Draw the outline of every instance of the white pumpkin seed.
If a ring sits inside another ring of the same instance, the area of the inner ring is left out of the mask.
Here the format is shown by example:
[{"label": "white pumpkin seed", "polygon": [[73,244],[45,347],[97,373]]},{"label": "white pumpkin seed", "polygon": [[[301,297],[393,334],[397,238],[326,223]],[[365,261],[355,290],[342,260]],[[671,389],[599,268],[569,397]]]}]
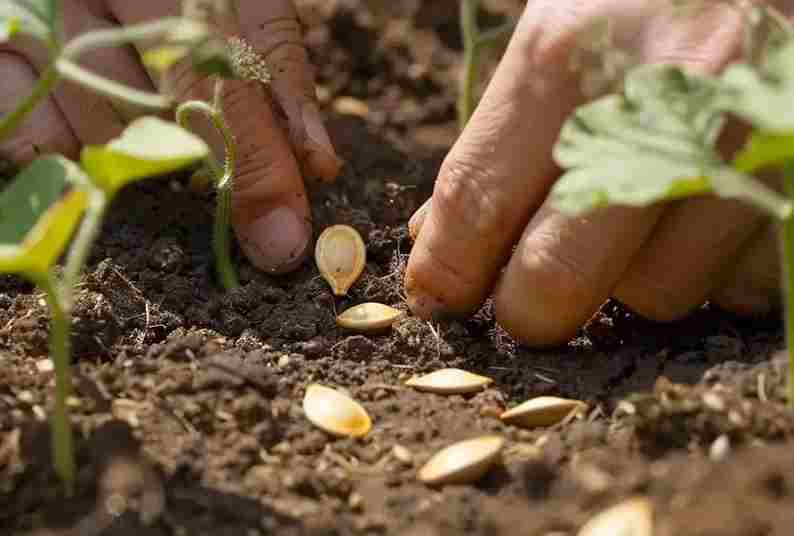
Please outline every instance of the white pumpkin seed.
[{"label": "white pumpkin seed", "polygon": [[635,497],[603,511],[592,518],[580,529],[577,536],[653,536],[653,506],[649,500],[643,497]]},{"label": "white pumpkin seed", "polygon": [[312,384],[307,387],[303,401],[303,409],[307,419],[319,428],[332,435],[340,437],[361,437],[368,433],[371,428],[371,420],[365,409],[357,402],[342,392],[319,384]]},{"label": "white pumpkin seed", "polygon": [[352,307],[346,310],[339,315],[336,320],[338,325],[345,328],[365,332],[379,330],[389,327],[403,315],[402,311],[383,304],[372,302],[367,302]]},{"label": "white pumpkin seed", "polygon": [[493,382],[493,379],[456,368],[444,368],[419,377],[413,377],[404,383],[418,390],[440,394],[462,394],[480,391]]},{"label": "white pumpkin seed", "polygon": [[572,411],[576,409],[584,412],[588,406],[583,402],[576,400],[547,396],[540,396],[529,400],[517,406],[506,411],[500,415],[500,419],[505,423],[529,428],[533,427],[550,426],[562,420]]},{"label": "white pumpkin seed", "polygon": [[499,436],[483,436],[453,444],[436,453],[418,472],[418,479],[429,485],[464,484],[476,482],[487,472],[489,468],[499,460],[504,443],[504,439]]},{"label": "white pumpkin seed", "polygon": [[315,260],[321,274],[331,287],[334,294],[338,296],[346,295],[349,289],[356,281],[362,272],[366,262],[366,247],[359,233],[352,227],[345,225],[334,225],[325,229],[318,238],[315,247]]}]

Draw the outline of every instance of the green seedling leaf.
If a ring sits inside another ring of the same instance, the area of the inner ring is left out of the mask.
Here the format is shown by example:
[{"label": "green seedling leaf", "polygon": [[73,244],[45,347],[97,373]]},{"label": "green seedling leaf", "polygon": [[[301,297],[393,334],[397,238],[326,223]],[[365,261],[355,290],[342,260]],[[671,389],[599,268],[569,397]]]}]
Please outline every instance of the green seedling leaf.
[{"label": "green seedling leaf", "polygon": [[751,134],[744,146],[734,158],[734,167],[743,172],[750,173],[765,168],[783,165],[794,161],[794,133],[788,134],[780,134],[758,131]]},{"label": "green seedling leaf", "polygon": [[143,53],[142,60],[145,66],[155,70],[161,74],[165,73],[171,67],[187,56],[190,51],[188,46],[182,45],[167,44],[152,48]]},{"label": "green seedling leaf", "polygon": [[85,180],[76,164],[60,156],[46,156],[36,160],[16,177],[10,186],[0,194],[0,272],[17,273],[38,276],[46,272],[58,259],[64,251],[86,206],[87,192],[80,187],[72,187]]},{"label": "green seedling leaf", "polygon": [[22,0],[12,0],[8,1],[0,2],[0,34],[3,38],[0,41],[8,40],[17,33],[21,33],[29,35],[42,40],[48,40],[50,35],[50,25],[46,15],[47,11],[42,9],[33,2],[26,2]]},{"label": "green seedling leaf", "polygon": [[554,186],[550,194],[555,207],[569,214],[578,215],[597,207],[612,204],[646,206],[657,202],[710,193],[748,200],[782,217],[791,211],[790,203],[770,189],[733,169],[720,159],[714,147],[722,122],[720,111],[724,99],[719,84],[709,79],[685,73],[677,67],[653,65],[635,68],[626,78],[624,95],[610,95],[580,107],[564,125],[554,151],[556,162],[567,170]]},{"label": "green seedling leaf", "polygon": [[175,124],[153,117],[143,117],[132,122],[119,137],[103,146],[89,146],[84,148],[81,154],[81,162],[85,171],[96,185],[103,189],[111,196],[119,189],[133,181],[175,171],[208,156],[209,149],[205,142],[195,135]]},{"label": "green seedling leaf", "polygon": [[729,66],[722,77],[723,84],[730,93],[730,99],[726,100],[725,109],[750,122],[759,129],[769,132],[791,134],[794,130],[794,73],[794,41],[770,51],[760,68],[741,63]]}]

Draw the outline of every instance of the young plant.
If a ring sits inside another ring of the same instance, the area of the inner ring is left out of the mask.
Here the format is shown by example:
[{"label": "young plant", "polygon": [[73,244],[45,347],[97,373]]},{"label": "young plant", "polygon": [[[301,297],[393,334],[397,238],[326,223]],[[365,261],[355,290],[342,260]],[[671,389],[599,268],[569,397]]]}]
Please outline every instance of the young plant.
[{"label": "young plant", "polygon": [[460,26],[464,50],[463,66],[460,78],[457,108],[459,127],[461,131],[468,122],[475,108],[478,99],[476,92],[479,82],[480,63],[481,53],[484,48],[493,44],[512,32],[514,25],[512,21],[501,26],[484,31],[480,29],[477,16],[480,3],[480,0],[460,0]]},{"label": "young plant", "polygon": [[[605,96],[578,108],[563,126],[554,153],[555,160],[565,171],[549,193],[555,208],[571,215],[578,215],[605,205],[643,206],[674,199],[709,194],[746,201],[758,207],[773,217],[780,226],[786,320],[786,333],[789,355],[788,401],[794,408],[794,115],[791,105],[794,101],[794,30],[784,18],[769,8],[753,7],[746,13],[749,26],[745,59],[729,66],[722,75],[713,77],[691,74],[673,66],[647,65],[634,68],[627,74],[622,93]],[[715,146],[728,114],[737,116],[751,125],[752,130],[744,146],[730,162],[724,160]],[[783,193],[778,193],[751,175],[767,169],[777,169],[783,177]],[[764,33],[753,31],[764,24]]]}]

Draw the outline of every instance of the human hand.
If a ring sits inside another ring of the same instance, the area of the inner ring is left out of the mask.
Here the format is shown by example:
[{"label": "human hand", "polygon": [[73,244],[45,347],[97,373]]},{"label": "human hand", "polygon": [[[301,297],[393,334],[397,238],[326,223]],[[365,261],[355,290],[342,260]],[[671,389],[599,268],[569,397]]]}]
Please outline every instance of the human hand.
[{"label": "human hand", "polygon": [[[274,77],[268,91],[255,82],[225,81],[224,112],[238,144],[238,162],[232,199],[232,222],[242,249],[256,266],[270,272],[284,272],[296,267],[311,248],[310,210],[302,177],[334,180],[342,163],[334,152],[314,101],[313,71],[302,43],[300,26],[292,2],[288,0],[240,0],[238,21],[230,21],[224,32],[243,37],[263,56]],[[122,132],[127,118],[104,98],[65,81],[37,107],[14,134],[0,145],[0,154],[21,165],[41,153],[54,151],[75,157],[82,144],[102,143]],[[63,0],[63,28],[67,38],[93,30],[137,23],[180,14],[180,2],[176,0]],[[28,94],[47,64],[46,52],[28,40],[15,38],[12,42],[0,45],[0,115],[9,112]],[[153,91],[154,85],[133,48],[114,47],[88,52],[81,58],[83,63],[99,74],[139,89]],[[168,78],[179,100],[194,98],[212,100],[212,84],[185,65],[176,67]],[[286,116],[286,129],[281,126],[280,113]]]},{"label": "human hand", "polygon": [[[703,72],[717,72],[741,52],[743,21],[739,10],[725,2],[704,2],[701,8],[685,16],[675,13],[669,0],[600,0],[588,2],[540,0],[528,3],[507,50],[472,119],[443,163],[431,200],[416,212],[409,225],[416,239],[405,278],[410,308],[420,317],[474,312],[493,290],[497,321],[524,344],[541,346],[562,343],[570,339],[610,295],[646,317],[662,321],[679,319],[709,298],[730,310],[745,313],[766,311],[779,300],[779,275],[774,228],[759,211],[740,202],[703,197],[646,208],[611,207],[581,218],[569,218],[553,210],[544,198],[559,174],[552,159],[552,149],[563,122],[582,101],[579,78],[568,67],[580,33],[599,19],[613,22],[616,42],[637,54],[643,63],[672,63]],[[727,133],[726,138],[740,139],[739,132]],[[793,12],[790,1],[783,11]]]}]

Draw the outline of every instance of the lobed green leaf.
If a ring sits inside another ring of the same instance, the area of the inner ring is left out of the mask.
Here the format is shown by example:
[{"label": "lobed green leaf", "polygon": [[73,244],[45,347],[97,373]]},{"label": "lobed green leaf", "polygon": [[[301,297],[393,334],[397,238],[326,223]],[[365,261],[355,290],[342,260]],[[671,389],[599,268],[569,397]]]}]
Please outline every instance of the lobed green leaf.
[{"label": "lobed green leaf", "polygon": [[81,155],[82,166],[93,182],[112,196],[117,190],[134,181],[175,171],[208,156],[209,148],[202,139],[177,125],[154,117],[143,117],[132,122],[119,137],[103,146],[88,146],[83,149]]},{"label": "lobed green leaf", "polygon": [[565,171],[549,193],[553,206],[574,216],[607,204],[644,206],[663,201],[711,193],[748,200],[782,218],[790,212],[791,204],[772,190],[733,169],[721,160],[715,148],[716,139],[722,124],[722,109],[725,104],[725,95],[717,81],[687,73],[673,66],[649,65],[636,68],[627,75],[624,95],[610,95],[578,108],[564,125],[554,151],[555,160]]}]

